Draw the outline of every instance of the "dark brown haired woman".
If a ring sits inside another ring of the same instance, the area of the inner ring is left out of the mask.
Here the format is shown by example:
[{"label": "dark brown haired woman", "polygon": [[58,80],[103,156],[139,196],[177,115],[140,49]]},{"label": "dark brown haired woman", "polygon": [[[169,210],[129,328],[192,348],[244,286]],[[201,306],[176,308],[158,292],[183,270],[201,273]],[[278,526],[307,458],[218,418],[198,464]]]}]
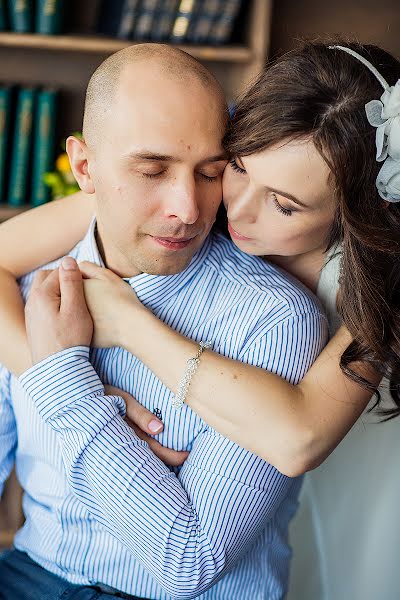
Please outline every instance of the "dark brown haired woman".
[{"label": "dark brown haired woman", "polygon": [[[291,478],[319,466],[335,448],[364,411],[383,375],[392,380],[391,392],[396,405],[388,406],[388,392],[380,408],[387,417],[399,415],[400,293],[400,64],[384,51],[372,46],[314,44],[291,52],[266,69],[240,101],[225,140],[232,159],[224,174],[223,194],[232,240],[244,253],[265,257],[304,283],[318,295],[327,311],[332,339],[299,385],[295,386],[273,374],[208,351],[203,354],[196,374],[192,379],[185,400],[212,428],[265,459]],[[322,475],[310,476],[306,492],[318,491],[312,499],[320,553],[327,562],[319,587],[306,587],[314,579],[308,575],[294,594],[296,599],[349,598],[394,598],[400,583],[394,547],[390,547],[392,515],[400,500],[400,490],[395,473],[382,470],[399,447],[400,431],[394,421],[375,432],[368,431],[361,442],[352,433],[349,437],[346,457]],[[13,278],[66,253],[83,236],[92,214],[92,201],[80,194],[4,224],[0,230],[1,275],[3,317],[0,327],[16,341],[12,353],[8,345],[0,348],[0,361],[18,374],[29,365],[21,302],[16,302],[18,291]],[[81,268],[92,281],[86,297],[96,325],[95,343],[103,346],[122,345],[147,364],[170,389],[176,390],[183,373],[185,361],[197,353],[197,344],[169,329],[138,302],[114,274],[86,263]],[[162,424],[125,394],[131,418],[149,434],[161,431]],[[357,491],[367,484],[368,504],[356,507],[363,517],[357,530],[344,488]],[[370,542],[367,553],[362,554],[360,535],[373,525],[380,531]],[[37,233],[29,251],[22,244],[33,227]],[[171,458],[149,437],[153,451]],[[384,573],[376,589],[371,571]],[[346,469],[353,480],[341,480],[341,468]],[[377,446],[371,456],[367,452],[371,438]],[[340,508],[340,498],[346,498],[346,508]],[[346,531],[351,516],[354,531]],[[379,511],[380,502],[391,503]],[[119,319],[125,327],[114,327]],[[97,326],[109,322],[112,327]],[[383,549],[378,540],[386,540]]]}]

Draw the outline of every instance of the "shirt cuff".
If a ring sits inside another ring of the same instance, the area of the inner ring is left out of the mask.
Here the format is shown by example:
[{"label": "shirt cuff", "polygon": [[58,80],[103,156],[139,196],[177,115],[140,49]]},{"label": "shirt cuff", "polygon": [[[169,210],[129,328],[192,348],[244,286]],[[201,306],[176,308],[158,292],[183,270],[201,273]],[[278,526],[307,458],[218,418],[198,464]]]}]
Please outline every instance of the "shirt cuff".
[{"label": "shirt cuff", "polygon": [[[33,400],[42,418],[47,421],[55,417],[58,413],[63,412],[77,401],[88,396],[92,398],[105,395],[104,387],[95,370],[89,361],[89,346],[77,346],[63,350],[48,357],[27,370],[19,377],[19,381],[24,390]],[[118,410],[122,417],[127,413],[124,401],[117,396],[112,396]]]}]

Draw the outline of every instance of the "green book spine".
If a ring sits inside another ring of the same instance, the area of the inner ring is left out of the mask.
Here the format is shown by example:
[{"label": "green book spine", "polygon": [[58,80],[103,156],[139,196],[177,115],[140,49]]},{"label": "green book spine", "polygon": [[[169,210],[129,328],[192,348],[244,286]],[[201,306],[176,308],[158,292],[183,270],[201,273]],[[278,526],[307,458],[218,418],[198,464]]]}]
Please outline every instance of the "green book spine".
[{"label": "green book spine", "polygon": [[6,0],[0,0],[0,31],[3,31],[7,29],[6,7]]},{"label": "green book spine", "polygon": [[9,132],[9,127],[11,104],[11,88],[7,87],[0,87],[0,202],[5,202],[6,173],[6,169]]},{"label": "green book spine", "polygon": [[8,193],[8,201],[10,205],[15,206],[23,205],[26,201],[26,197],[30,151],[32,136],[32,129],[34,98],[34,88],[20,88],[18,95],[15,122],[14,136],[11,157],[9,186]]},{"label": "green book spine", "polygon": [[39,92],[37,99],[37,104],[34,128],[33,158],[32,163],[32,197],[31,201],[34,207],[49,201],[49,189],[43,181],[43,176],[45,172],[52,170],[53,165],[54,153],[56,110],[56,90],[44,90]]},{"label": "green book spine", "polygon": [[62,28],[64,9],[64,0],[37,0],[36,13],[36,22],[35,29],[36,33],[54,35],[60,33]]},{"label": "green book spine", "polygon": [[11,28],[13,31],[21,33],[32,32],[33,1],[34,0],[9,0],[8,3]]}]

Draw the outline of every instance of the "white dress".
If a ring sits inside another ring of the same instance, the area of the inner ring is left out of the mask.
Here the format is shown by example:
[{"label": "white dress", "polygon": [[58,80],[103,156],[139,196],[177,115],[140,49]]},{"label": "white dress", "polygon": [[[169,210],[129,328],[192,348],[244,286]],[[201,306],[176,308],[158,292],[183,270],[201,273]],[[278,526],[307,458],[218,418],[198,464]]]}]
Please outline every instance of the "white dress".
[{"label": "white dress", "polygon": [[[293,559],[289,590],[286,600],[400,600],[400,527],[398,520],[400,505],[400,479],[399,472],[400,446],[400,417],[386,423],[379,423],[376,415],[365,412],[342,442],[320,467],[306,475],[300,498],[300,508],[292,524],[290,533],[293,550]],[[327,312],[332,334],[337,326],[337,316],[335,312],[335,300],[338,287],[339,256],[328,262],[323,269],[318,286],[317,293]],[[383,391],[384,405],[392,405],[387,392]]]}]

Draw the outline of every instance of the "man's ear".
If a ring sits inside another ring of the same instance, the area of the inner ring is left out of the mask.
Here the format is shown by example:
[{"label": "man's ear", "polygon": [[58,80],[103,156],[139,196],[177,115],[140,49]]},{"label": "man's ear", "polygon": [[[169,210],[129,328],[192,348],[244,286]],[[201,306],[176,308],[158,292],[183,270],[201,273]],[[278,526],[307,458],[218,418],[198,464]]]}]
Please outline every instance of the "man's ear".
[{"label": "man's ear", "polygon": [[88,194],[93,194],[95,190],[94,184],[88,168],[88,157],[89,151],[87,146],[83,140],[73,136],[68,136],[66,143],[66,151],[68,155],[73,174],[81,190]]}]

